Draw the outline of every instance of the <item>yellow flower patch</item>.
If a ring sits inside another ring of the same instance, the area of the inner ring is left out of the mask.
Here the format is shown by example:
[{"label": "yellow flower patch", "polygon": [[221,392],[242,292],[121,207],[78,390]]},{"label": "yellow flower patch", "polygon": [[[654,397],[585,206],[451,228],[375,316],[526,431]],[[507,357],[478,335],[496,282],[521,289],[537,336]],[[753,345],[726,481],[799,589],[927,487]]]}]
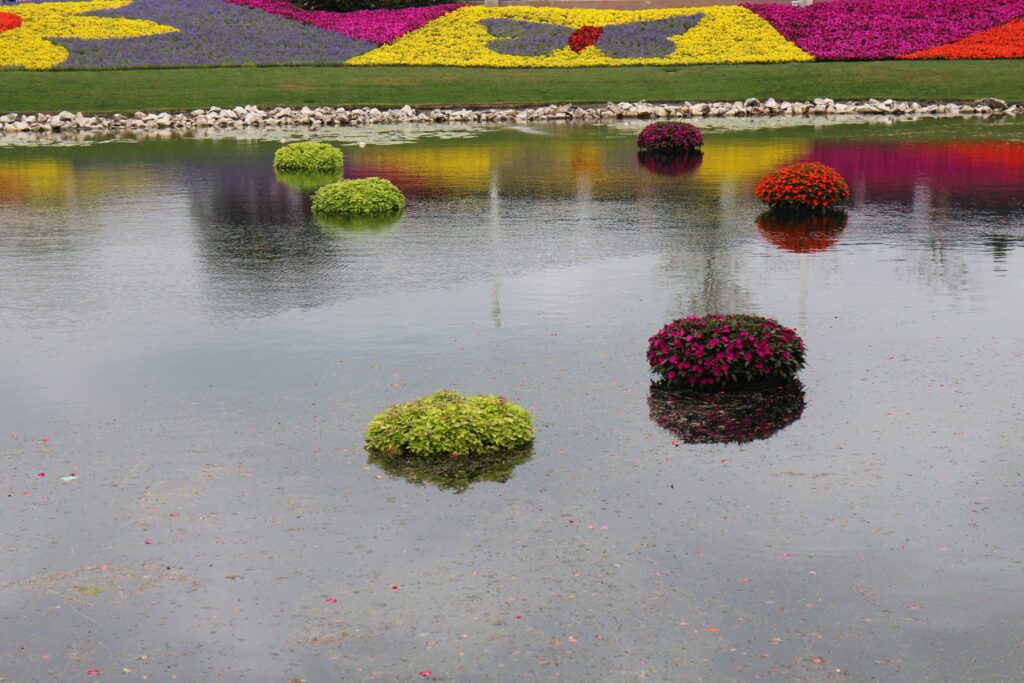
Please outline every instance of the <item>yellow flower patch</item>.
[{"label": "yellow flower patch", "polygon": [[[400,38],[394,42],[353,58],[347,63],[357,65],[426,65],[516,67],[563,67],[613,65],[655,65],[811,61],[812,57],[778,33],[770,24],[751,11],[739,6],[716,6],[679,9],[627,10],[568,9],[544,7],[509,7],[495,8],[472,6],[453,11]],[[584,26],[602,26],[660,19],[699,13],[705,15],[697,24],[682,35],[668,37],[676,46],[672,53],[662,57],[614,58],[604,55],[596,45],[587,46],[577,53],[568,44],[542,56],[517,56],[496,52],[487,46],[495,38],[480,21],[487,19],[506,19],[560,25],[577,29]]]},{"label": "yellow flower patch", "polygon": [[86,12],[121,8],[130,4],[132,0],[87,0],[76,2],[24,3],[0,6],[0,11],[20,17],[22,25],[0,33],[0,67],[20,67],[36,70],[50,69],[60,64],[70,55],[65,48],[47,40],[53,38],[107,39],[147,36],[177,31],[174,27],[159,24],[153,21],[123,18],[82,16]]}]

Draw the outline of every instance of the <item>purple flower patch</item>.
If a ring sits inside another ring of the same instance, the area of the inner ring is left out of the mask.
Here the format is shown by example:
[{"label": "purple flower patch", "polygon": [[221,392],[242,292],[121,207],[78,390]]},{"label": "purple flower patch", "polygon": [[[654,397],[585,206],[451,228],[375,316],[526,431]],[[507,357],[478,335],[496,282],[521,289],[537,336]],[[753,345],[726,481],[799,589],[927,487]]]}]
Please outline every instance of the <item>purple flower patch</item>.
[{"label": "purple flower patch", "polygon": [[832,0],[807,7],[794,7],[776,4],[743,5],[772,24],[779,33],[819,60],[831,61],[887,59],[959,40],[969,35],[995,27],[1024,16],[1024,0],[872,0]]},{"label": "purple flower patch", "polygon": [[447,4],[390,10],[386,9],[339,12],[300,9],[287,0],[223,0],[231,3],[256,9],[292,20],[316,26],[327,31],[335,32],[360,40],[381,44],[392,42],[403,35],[422,26],[435,19],[464,5],[460,4]]},{"label": "purple flower patch", "polygon": [[69,50],[70,56],[60,68],[176,67],[180,66],[298,64],[338,64],[376,47],[375,43],[359,40],[259,11],[226,3],[222,0],[136,0],[129,6],[90,13],[90,16],[114,16],[149,20],[179,28],[177,32],[122,40],[114,39],[103,41],[99,50],[96,40],[53,39]]},{"label": "purple flower patch", "polygon": [[[541,57],[569,45],[578,52],[585,45],[594,44],[605,56],[616,59],[665,57],[673,52],[677,46],[668,38],[681,35],[695,26],[705,16],[699,13],[654,20],[605,25],[601,27],[585,27],[578,31],[568,26],[502,18],[485,19],[480,22],[495,39],[488,43],[488,48],[501,54],[529,57]],[[572,39],[587,29],[591,32],[579,43]]]}]

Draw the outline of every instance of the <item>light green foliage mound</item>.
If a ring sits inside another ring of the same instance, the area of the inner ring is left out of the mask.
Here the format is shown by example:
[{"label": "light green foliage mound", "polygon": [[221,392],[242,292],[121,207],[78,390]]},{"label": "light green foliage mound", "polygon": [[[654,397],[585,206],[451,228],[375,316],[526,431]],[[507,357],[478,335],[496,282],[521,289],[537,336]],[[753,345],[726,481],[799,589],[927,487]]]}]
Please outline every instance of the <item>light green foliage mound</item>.
[{"label": "light green foliage mound", "polygon": [[400,190],[389,181],[383,178],[371,177],[354,180],[344,180],[324,186],[317,191],[313,198],[312,209],[315,213],[339,215],[377,215],[398,213],[404,209],[405,199]]},{"label": "light green foliage mound", "polygon": [[457,392],[441,390],[433,395],[407,403],[394,405],[372,419],[367,429],[366,446],[369,451],[393,456],[406,455],[426,458],[476,456],[510,451],[527,445],[534,439],[533,416],[525,409],[498,396],[486,395],[463,397]]},{"label": "light green foliage mound", "polygon": [[341,150],[329,144],[314,142],[299,142],[285,145],[277,150],[274,157],[274,168],[279,171],[294,173],[298,172],[309,173],[335,173],[341,170],[343,166],[343,154]]}]

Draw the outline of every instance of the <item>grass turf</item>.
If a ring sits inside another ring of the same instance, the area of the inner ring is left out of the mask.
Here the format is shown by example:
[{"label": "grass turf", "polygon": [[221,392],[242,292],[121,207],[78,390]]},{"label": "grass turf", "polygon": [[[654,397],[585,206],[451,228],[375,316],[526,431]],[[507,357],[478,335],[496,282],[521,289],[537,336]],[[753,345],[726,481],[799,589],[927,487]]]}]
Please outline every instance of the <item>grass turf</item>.
[{"label": "grass turf", "polygon": [[750,97],[796,99],[830,97],[838,99],[891,98],[922,100],[968,100],[983,97],[995,97],[1014,102],[1024,101],[1024,60],[964,61],[809,63],[762,65],[707,65],[676,67],[605,67],[566,69],[502,69],[431,67],[350,67],[340,66],[250,67],[48,72],[0,71],[0,112],[101,111],[180,110],[211,106],[262,105],[401,106],[513,105],[621,101],[735,100]]}]

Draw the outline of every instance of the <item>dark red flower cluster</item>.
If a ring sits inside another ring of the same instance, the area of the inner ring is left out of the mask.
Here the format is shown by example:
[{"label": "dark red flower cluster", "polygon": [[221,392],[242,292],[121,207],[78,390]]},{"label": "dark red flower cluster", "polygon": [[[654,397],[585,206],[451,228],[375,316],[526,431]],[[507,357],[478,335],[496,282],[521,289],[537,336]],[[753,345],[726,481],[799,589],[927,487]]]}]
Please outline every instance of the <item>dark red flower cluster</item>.
[{"label": "dark red flower cluster", "polygon": [[21,16],[11,13],[0,11],[0,33],[17,28],[22,24]]},{"label": "dark red flower cluster", "polygon": [[850,195],[848,184],[839,172],[828,166],[815,162],[801,162],[784,166],[774,171],[761,180],[755,190],[756,197],[774,209],[828,210],[848,199]]},{"label": "dark red flower cluster", "polygon": [[791,378],[804,366],[804,344],[795,331],[767,318],[749,315],[711,315],[703,317],[688,317],[672,321],[650,339],[647,357],[651,369],[666,389],[711,389],[735,387],[760,382],[773,382]]},{"label": "dark red flower cluster", "polygon": [[570,48],[578,53],[587,47],[594,45],[598,42],[603,32],[601,27],[586,25],[578,29],[570,35],[568,40]]},{"label": "dark red flower cluster", "polygon": [[694,444],[719,443],[744,443],[769,437],[799,419],[805,407],[805,392],[799,380],[791,380],[775,386],[750,390],[676,393],[663,391],[653,386],[648,398],[650,419],[685,443]]},{"label": "dark red flower cluster", "polygon": [[646,152],[659,153],[682,153],[699,152],[704,143],[703,135],[700,129],[690,123],[670,122],[656,122],[647,126],[642,130],[637,139],[637,146]]}]

